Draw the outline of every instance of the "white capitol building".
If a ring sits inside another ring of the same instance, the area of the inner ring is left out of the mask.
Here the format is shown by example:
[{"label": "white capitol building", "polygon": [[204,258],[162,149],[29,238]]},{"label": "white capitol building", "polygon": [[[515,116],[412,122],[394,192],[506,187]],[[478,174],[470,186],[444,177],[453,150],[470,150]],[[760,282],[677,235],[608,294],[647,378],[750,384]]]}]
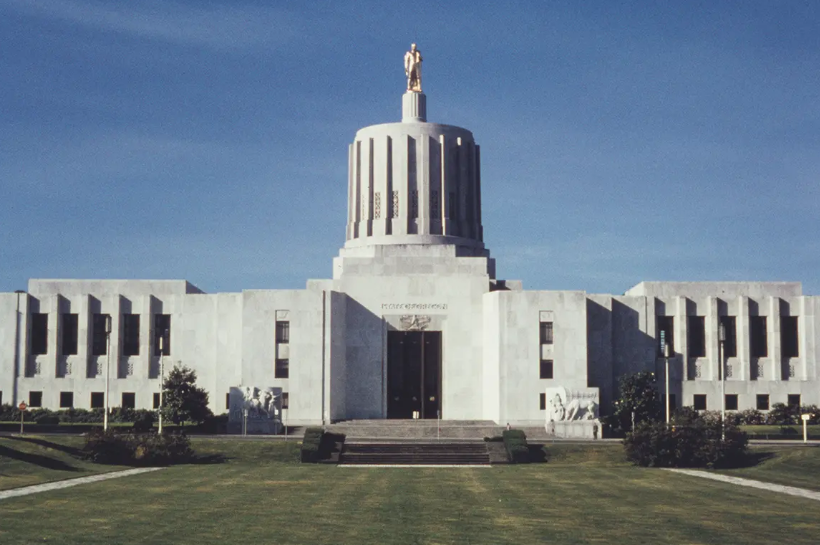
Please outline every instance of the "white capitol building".
[{"label": "white capitol building", "polygon": [[[820,337],[820,296],[803,296],[800,282],[641,282],[622,295],[590,294],[583,291],[527,291],[519,281],[496,279],[494,261],[483,242],[481,194],[482,180],[479,146],[468,129],[426,121],[426,101],[419,76],[402,97],[402,120],[359,129],[349,149],[347,239],[333,263],[333,279],[311,279],[304,290],[269,289],[207,294],[184,280],[30,280],[27,292],[0,293],[0,402],[54,408],[104,406],[105,368],[110,363],[110,405],[154,408],[160,387],[158,333],[168,330],[164,364],[193,367],[216,415],[227,411],[231,387],[281,388],[291,424],[318,424],[350,419],[441,418],[448,420],[489,420],[523,426],[542,425],[550,419],[557,435],[588,435],[598,404],[608,411],[620,376],[646,370],[656,371],[663,385],[664,360],[658,346],[662,330],[670,346],[670,403],[720,410],[723,362],[726,410],[767,409],[775,403],[820,404],[817,342]],[[721,355],[717,330],[721,323],[726,332]],[[105,332],[106,314],[111,320],[110,347]],[[567,409],[555,414],[556,395]]]}]

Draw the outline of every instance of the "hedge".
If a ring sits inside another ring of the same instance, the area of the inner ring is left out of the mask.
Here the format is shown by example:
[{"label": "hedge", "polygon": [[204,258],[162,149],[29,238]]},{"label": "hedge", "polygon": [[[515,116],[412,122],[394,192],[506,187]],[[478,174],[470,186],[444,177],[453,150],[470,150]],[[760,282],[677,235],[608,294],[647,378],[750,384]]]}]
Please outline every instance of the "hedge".
[{"label": "hedge", "polygon": [[516,430],[504,430],[502,436],[503,440],[510,462],[515,463],[524,463],[529,462],[529,449],[525,432],[521,430]]},{"label": "hedge", "polygon": [[320,427],[308,427],[305,431],[301,449],[301,461],[314,463],[319,461],[320,449],[324,432],[324,430]]},{"label": "hedge", "polygon": [[633,432],[627,434],[624,443],[625,452],[628,459],[637,465],[647,467],[690,467],[723,468],[738,467],[746,462],[747,435],[732,424],[727,423],[725,430],[725,438],[722,437],[722,428],[720,420],[710,415],[686,415],[678,413],[669,427],[664,423],[640,423]]},{"label": "hedge", "polygon": [[96,463],[107,464],[149,466],[161,466],[187,462],[192,460],[194,455],[189,438],[184,434],[153,434],[119,433],[114,430],[94,430],[86,435],[86,442],[83,452],[86,458]]}]

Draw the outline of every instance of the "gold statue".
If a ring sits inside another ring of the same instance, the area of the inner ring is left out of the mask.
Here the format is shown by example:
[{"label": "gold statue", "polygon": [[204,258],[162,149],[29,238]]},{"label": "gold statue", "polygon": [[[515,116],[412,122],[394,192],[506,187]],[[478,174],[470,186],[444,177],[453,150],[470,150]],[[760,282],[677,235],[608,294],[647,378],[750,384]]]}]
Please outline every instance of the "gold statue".
[{"label": "gold statue", "polygon": [[410,50],[405,54],[404,61],[405,71],[407,78],[407,90],[411,92],[422,92],[421,85],[421,79],[422,57],[420,52],[417,48],[415,43],[413,43]]}]

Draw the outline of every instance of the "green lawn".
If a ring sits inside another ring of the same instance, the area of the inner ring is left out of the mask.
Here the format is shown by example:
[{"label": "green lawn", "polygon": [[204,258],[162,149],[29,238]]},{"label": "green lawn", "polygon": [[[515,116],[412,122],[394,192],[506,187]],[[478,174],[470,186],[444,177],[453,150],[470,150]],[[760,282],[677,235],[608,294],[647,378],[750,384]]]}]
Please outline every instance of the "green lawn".
[{"label": "green lawn", "polygon": [[122,469],[116,466],[104,466],[85,461],[78,457],[78,451],[85,441],[80,437],[50,437],[27,435],[21,437],[0,437],[0,490],[8,489],[54,481],[87,476],[92,474]]},{"label": "green lawn", "polygon": [[657,470],[636,468],[624,463],[620,445],[548,445],[550,463],[525,466],[497,466],[490,469],[358,468],[298,464],[296,445],[265,441],[200,440],[194,440],[194,448],[203,455],[223,454],[226,459],[220,463],[177,466],[157,472],[0,501],[0,543],[199,543],[369,543],[390,544],[435,543],[580,543],[721,543],[768,544],[788,541],[791,545],[817,542],[820,503]]},{"label": "green lawn", "polygon": [[745,468],[719,471],[724,474],[780,484],[805,488],[820,492],[820,447],[786,446],[767,446],[763,447],[751,447],[751,452],[759,458],[760,462],[754,466]]}]

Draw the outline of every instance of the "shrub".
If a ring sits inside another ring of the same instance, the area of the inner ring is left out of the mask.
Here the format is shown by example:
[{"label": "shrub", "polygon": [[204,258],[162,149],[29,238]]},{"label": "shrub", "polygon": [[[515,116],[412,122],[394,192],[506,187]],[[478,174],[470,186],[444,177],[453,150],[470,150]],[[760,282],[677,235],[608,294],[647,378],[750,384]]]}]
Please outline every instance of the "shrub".
[{"label": "shrub", "polygon": [[763,413],[756,409],[747,409],[737,413],[738,420],[737,425],[761,425],[765,423],[766,417]]},{"label": "shrub", "polygon": [[768,414],[768,424],[785,425],[792,425],[797,423],[800,418],[799,414],[800,410],[799,407],[788,406],[782,403],[777,403],[771,406],[771,409]]},{"label": "shrub", "polygon": [[227,433],[227,429],[229,416],[226,412],[220,415],[211,415],[205,418],[205,420],[198,426],[198,430],[203,433],[212,434],[222,434]]},{"label": "shrub", "polygon": [[59,415],[56,414],[49,410],[43,409],[32,413],[32,420],[40,425],[58,425],[60,421]]},{"label": "shrub", "polygon": [[318,462],[322,440],[325,431],[320,427],[308,427],[305,432],[302,444],[301,453],[301,462]]},{"label": "shrub", "polygon": [[529,448],[527,443],[526,434],[521,430],[504,430],[502,434],[503,441],[510,461],[514,463],[525,463],[529,461]]},{"label": "shrub", "polygon": [[168,465],[190,461],[194,457],[188,437],[183,434],[146,434],[118,433],[113,430],[106,431],[100,430],[94,430],[86,435],[86,443],[84,450],[85,457],[96,463],[124,465]]},{"label": "shrub", "polygon": [[133,431],[138,433],[142,433],[154,430],[153,429],[153,425],[155,420],[155,416],[153,412],[149,411],[146,411],[139,414],[135,420],[133,426]]},{"label": "shrub", "polygon": [[637,465],[648,467],[698,467],[715,468],[736,467],[744,463],[748,439],[746,434],[727,422],[725,430],[725,439],[721,439],[721,421],[713,415],[693,415],[685,411],[679,411],[669,428],[663,423],[644,423],[636,427],[634,432],[627,434],[624,445],[627,458]]}]

